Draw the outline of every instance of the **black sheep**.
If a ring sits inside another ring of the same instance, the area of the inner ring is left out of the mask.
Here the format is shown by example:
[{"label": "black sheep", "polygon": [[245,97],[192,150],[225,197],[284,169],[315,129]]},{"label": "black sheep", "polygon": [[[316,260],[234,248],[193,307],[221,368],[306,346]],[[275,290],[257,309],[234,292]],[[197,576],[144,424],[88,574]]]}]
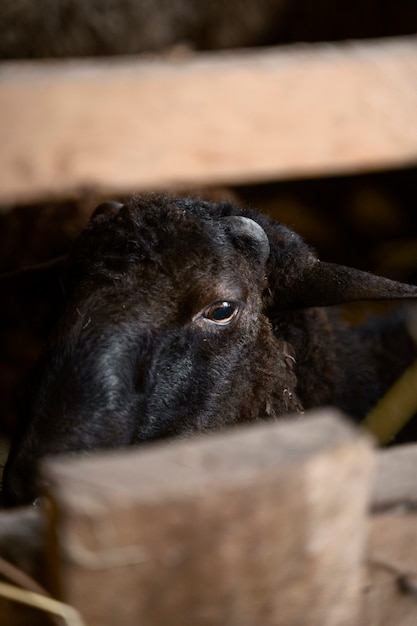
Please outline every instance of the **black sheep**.
[{"label": "black sheep", "polygon": [[3,278],[4,289],[37,288],[38,281],[60,281],[67,303],[35,373],[27,411],[14,440],[4,474],[5,501],[21,503],[32,501],[38,493],[34,469],[39,458],[52,453],[122,447],[164,438],[224,428],[237,423],[269,419],[323,405],[335,405],[357,420],[361,420],[416,354],[416,349],[400,316],[356,329],[341,324],[334,309],[324,307],[350,301],[369,299],[416,298],[417,288],[342,266],[321,262],[296,233],[259,213],[227,203],[214,204],[195,199],[181,199],[164,196],[144,196],[125,205],[110,202],[100,206],[76,242],[69,257],[42,269]]}]

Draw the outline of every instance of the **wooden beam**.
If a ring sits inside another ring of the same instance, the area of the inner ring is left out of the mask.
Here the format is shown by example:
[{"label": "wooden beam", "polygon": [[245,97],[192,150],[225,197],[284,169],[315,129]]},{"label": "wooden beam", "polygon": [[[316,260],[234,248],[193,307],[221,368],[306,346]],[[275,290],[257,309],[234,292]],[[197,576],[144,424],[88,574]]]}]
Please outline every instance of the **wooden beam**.
[{"label": "wooden beam", "polygon": [[412,626],[417,623],[417,516],[416,512],[417,500],[417,444],[408,444],[383,450],[378,453],[371,499],[371,504],[373,511],[370,521],[367,556],[367,579],[364,588],[362,616],[357,626]]},{"label": "wooden beam", "polygon": [[[372,493],[371,503],[374,511],[378,511],[399,508],[403,510],[408,508],[417,510],[417,443],[405,444],[381,450],[378,455],[378,463]],[[417,527],[416,529],[416,541],[417,539]]]},{"label": "wooden beam", "polygon": [[[71,463],[55,461],[47,472],[55,477],[52,486],[52,499],[56,504],[51,517],[51,533],[62,538],[61,551],[58,562],[48,559],[50,551],[45,542],[48,506],[37,510],[30,508],[0,513],[0,554],[44,584],[48,581],[46,574],[50,577],[49,591],[57,593],[56,583],[69,572],[70,594],[79,593],[76,571],[81,570],[81,579],[94,587],[90,602],[95,603],[94,573],[105,570],[115,580],[119,574],[119,568],[130,563],[133,583],[136,579],[135,565],[143,561],[143,554],[136,549],[115,549],[114,538],[120,530],[119,523],[110,527],[110,534],[102,534],[109,524],[114,524],[114,511],[123,503],[122,509],[127,511],[127,520],[132,520],[133,510],[128,507],[135,502],[135,515],[140,516],[140,509],[151,499],[150,507],[157,511],[157,505],[169,507],[179,499],[177,479],[170,474],[167,482],[161,475],[163,468],[159,463],[164,454],[159,446],[155,448],[154,468],[149,458],[143,466],[152,472],[152,486],[143,474],[137,484],[141,495],[132,499],[135,477],[128,473],[131,467],[136,473],[135,464],[131,465],[132,452],[127,453],[125,469],[115,475],[115,467],[121,469],[115,455],[111,455],[110,465],[100,456],[90,483],[89,474],[79,472],[75,458]],[[358,626],[414,626],[416,619],[417,565],[417,520],[416,516],[417,488],[415,477],[417,465],[417,443],[378,451],[376,458],[373,488],[369,494],[372,513],[368,518],[368,528],[366,550],[362,555],[363,563],[367,568],[363,592],[362,615],[354,624]],[[279,425],[279,446],[275,437],[270,441],[268,436],[262,445],[258,432],[248,448],[248,440],[237,452],[242,454],[243,469],[251,475],[257,461],[259,465],[253,475],[256,479],[252,484],[255,491],[263,471],[272,472],[279,484],[278,469],[289,477],[290,502],[297,496],[303,514],[312,513],[319,502],[314,495],[316,505],[306,507],[303,503],[306,496],[313,497],[316,488],[326,491],[331,484],[329,500],[322,511],[322,515],[309,517],[315,522],[308,526],[308,533],[303,537],[297,553],[296,571],[311,570],[311,560],[304,544],[315,530],[327,537],[323,550],[333,541],[343,544],[337,519],[327,516],[339,506],[340,497],[344,498],[345,488],[353,489],[355,482],[350,474],[346,483],[343,474],[345,461],[340,458],[336,463],[337,479],[335,484],[332,467],[328,475],[326,458],[335,443],[334,454],[340,455],[341,450],[334,426],[318,421],[314,415],[303,422]],[[230,441],[214,451],[214,456],[200,453],[199,446],[173,446],[175,466],[179,461],[184,475],[197,469],[200,475],[193,487],[187,478],[179,487],[186,500],[198,497],[199,489],[192,495],[194,489],[205,475],[201,471],[201,463],[205,467],[209,488],[203,490],[206,498],[211,499],[227,463],[231,463],[224,486],[228,497],[228,510],[231,510],[229,501],[238,485],[234,482],[239,475],[237,459],[223,452],[234,450]],[[298,514],[284,526],[282,523],[286,501],[282,499],[283,492],[278,487],[270,501],[271,514],[280,508],[276,518],[281,533],[279,541],[275,544],[276,525],[271,522],[273,544],[270,553],[275,558],[280,541],[286,541],[292,534],[287,532],[289,526],[298,528],[300,522],[299,509],[291,503],[288,515]],[[20,606],[0,598],[0,611],[10,626],[29,622],[45,624],[45,614],[33,614],[26,620],[27,613]],[[344,504],[347,508],[348,518],[343,511],[339,522],[351,525],[349,500],[351,496],[356,507],[363,507],[364,490],[368,481],[368,470],[365,463],[364,483],[359,480],[360,490],[351,492]],[[334,584],[333,576],[339,573],[338,567],[323,570],[323,589]],[[306,480],[302,480],[303,488],[296,492],[292,491],[294,472],[299,472],[302,466]],[[173,491],[169,488],[165,506],[158,495],[158,485],[167,487],[169,483],[177,486]],[[257,541],[258,549],[264,549],[269,540],[269,530],[264,526],[264,532]],[[251,509],[251,514],[263,516],[265,512],[260,498],[256,503],[262,506]],[[245,531],[248,538],[252,529],[259,538],[258,525],[254,527],[249,514],[249,528]],[[288,563],[279,562],[280,571],[284,568],[283,577],[288,571]],[[165,517],[157,517],[154,524],[166,524]],[[276,449],[276,468],[271,462],[271,454]],[[309,623],[311,611],[307,611],[302,624]],[[232,536],[232,549],[242,534],[241,529],[234,540]],[[55,576],[50,570],[51,566],[58,568],[59,576]],[[218,472],[217,458],[223,463],[222,471]],[[284,597],[282,619],[287,619]],[[289,584],[299,584],[299,579],[292,577]],[[255,584],[250,578],[252,570],[248,567],[249,584]],[[214,482],[210,483],[210,473],[214,469]],[[337,489],[337,481],[343,482],[343,489]],[[130,603],[129,597],[123,593],[123,601]],[[262,448],[259,454],[254,452],[260,443]],[[244,460],[251,450],[249,464]],[[123,536],[117,536],[117,542],[123,543]],[[358,536],[353,535],[354,544],[360,540]],[[339,556],[343,557],[340,546],[336,551]],[[19,577],[24,583],[25,574],[21,573]],[[122,487],[117,495],[117,483]],[[94,541],[94,546],[89,545],[86,541]],[[346,550],[354,545],[348,542]],[[242,438],[236,440],[240,447]],[[290,624],[295,615],[290,614]],[[128,478],[123,480],[124,470]],[[64,590],[68,595],[68,589],[64,584]],[[146,588],[149,594],[153,586]],[[270,432],[267,426],[263,433]],[[221,514],[218,521],[224,521]],[[363,529],[361,524],[360,531],[362,537]],[[254,572],[259,576],[259,568]],[[178,479],[178,466],[175,472]],[[91,496],[93,489],[96,497]],[[278,622],[286,626],[287,622]]]},{"label": "wooden beam", "polygon": [[357,626],[414,626],[417,622],[417,516],[415,511],[398,508],[378,514],[373,515],[371,519],[368,547],[368,577],[364,586],[364,607],[362,619],[357,622]]},{"label": "wooden beam", "polygon": [[0,76],[0,202],[21,202],[74,194],[90,189],[111,194],[152,188],[250,182],[392,167],[417,163],[417,126],[415,122],[417,107],[417,37],[354,43],[304,45],[262,50],[191,55],[182,59],[136,58],[72,61],[7,62],[2,64]]},{"label": "wooden beam", "polygon": [[210,436],[115,453],[49,461],[43,466],[57,526],[57,562],[64,600],[76,608],[88,624],[104,626],[118,623],[181,626],[248,625],[313,626],[355,625],[360,598],[373,451],[368,439],[334,412],[315,412],[301,420],[260,425]]}]

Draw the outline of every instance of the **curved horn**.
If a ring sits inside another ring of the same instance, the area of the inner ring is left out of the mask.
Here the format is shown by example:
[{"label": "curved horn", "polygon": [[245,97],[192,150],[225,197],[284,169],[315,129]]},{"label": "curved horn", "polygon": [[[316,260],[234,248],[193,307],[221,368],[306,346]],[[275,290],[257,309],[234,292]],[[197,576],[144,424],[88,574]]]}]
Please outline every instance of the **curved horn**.
[{"label": "curved horn", "polygon": [[369,300],[409,299],[417,298],[417,286],[406,284],[375,275],[371,273],[340,265],[318,261],[307,266],[296,281],[289,288],[284,295],[285,306],[289,308],[301,308],[317,306],[327,306],[356,301]]},{"label": "curved horn", "polygon": [[97,206],[92,215],[90,220],[94,220],[100,218],[107,217],[112,215],[116,215],[124,205],[119,202],[115,201],[105,201]]},{"label": "curved horn", "polygon": [[220,218],[220,222],[226,225],[228,231],[234,242],[238,243],[243,240],[243,245],[239,246],[245,251],[255,254],[262,263],[266,263],[270,253],[270,246],[268,237],[264,229],[258,223],[251,219],[243,216],[228,216]]}]

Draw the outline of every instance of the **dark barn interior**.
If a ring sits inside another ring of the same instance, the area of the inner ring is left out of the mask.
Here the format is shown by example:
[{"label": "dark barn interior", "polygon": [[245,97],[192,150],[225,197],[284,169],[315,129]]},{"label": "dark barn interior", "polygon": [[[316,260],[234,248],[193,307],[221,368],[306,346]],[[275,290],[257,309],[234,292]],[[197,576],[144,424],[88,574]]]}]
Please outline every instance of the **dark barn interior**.
[{"label": "dark barn interior", "polygon": [[[66,254],[98,204],[151,191],[229,201],[264,212],[295,231],[316,250],[320,259],[361,269],[405,283],[417,285],[417,223],[415,217],[417,190],[417,4],[411,0],[368,0],[342,5],[323,0],[313,4],[304,0],[165,1],[125,0],[49,0],[39,3],[2,0],[0,14],[0,276]],[[190,467],[198,482],[177,468],[174,450],[156,448],[156,458],[132,459],[132,467],[149,474],[152,496],[137,486],[123,458],[92,458],[91,466],[57,460],[45,465],[48,486],[45,506],[0,512],[0,622],[13,626],[29,624],[136,624],[167,624],[213,626],[218,624],[303,626],[409,626],[417,617],[415,577],[417,562],[415,521],[417,450],[417,419],[407,417],[386,450],[373,449],[365,435],[327,424],[327,413],[317,421],[317,433],[284,431],[216,443],[233,461],[224,467],[218,448],[178,446],[179,466]],[[49,290],[16,295],[0,292],[0,466],[3,470],[12,436],[25,409],[25,393],[35,364],[60,313],[62,302]],[[359,302],[342,306],[342,315],[352,326],[404,304]],[[5,587],[11,582],[14,588],[57,600],[57,605],[35,604]],[[143,564],[142,540],[155,548],[155,570]],[[282,504],[267,508],[273,471]],[[242,594],[227,581],[228,565],[246,591]],[[415,375],[412,371],[408,402],[417,410]],[[240,493],[247,463],[253,472],[247,494]],[[274,531],[276,518],[291,539],[284,545]],[[347,540],[330,543],[336,527],[340,537],[357,537],[350,553]],[[315,459],[322,459],[329,487],[327,495]],[[207,590],[218,577],[219,591],[211,601]],[[194,515],[206,533],[199,536],[190,522]],[[269,595],[277,588],[279,613]],[[281,579],[273,573],[282,561],[285,565]],[[417,341],[415,314],[409,326]],[[262,534],[259,551],[252,535]],[[223,567],[220,547],[230,560]],[[265,453],[265,466],[253,461]],[[267,442],[276,440],[277,457]],[[200,510],[201,493],[209,494]],[[212,511],[223,511],[220,523]]]}]

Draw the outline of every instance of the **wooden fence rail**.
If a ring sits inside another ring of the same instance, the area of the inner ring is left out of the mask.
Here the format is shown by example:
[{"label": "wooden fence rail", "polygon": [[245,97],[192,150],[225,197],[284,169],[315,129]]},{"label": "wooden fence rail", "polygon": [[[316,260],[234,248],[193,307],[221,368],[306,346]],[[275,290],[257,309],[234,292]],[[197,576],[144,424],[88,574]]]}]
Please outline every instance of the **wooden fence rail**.
[{"label": "wooden fence rail", "polygon": [[64,599],[74,606],[90,625],[194,626],[297,626],[356,626],[360,611],[373,454],[370,440],[336,414],[315,412],[302,421],[272,423],[193,440],[77,461],[61,459],[46,464],[45,475],[58,518],[57,569]]},{"label": "wooden fence rail", "polygon": [[[155,445],[141,449],[46,461],[43,472],[49,484],[49,496],[41,510],[30,508],[0,513],[0,555],[26,570],[64,604],[52,607],[70,615],[69,605],[87,626],[103,626],[117,624],[218,626],[226,624],[244,626],[413,626],[417,621],[417,488],[416,483],[417,445],[401,446],[383,451],[373,451],[369,438],[331,410],[308,413],[304,419],[248,427],[203,438]],[[45,625],[47,615],[0,597],[0,615],[9,626]],[[21,571],[7,579],[34,591],[37,583],[27,583]],[[0,558],[0,580],[13,566],[3,569]]]},{"label": "wooden fence rail", "polygon": [[417,163],[417,36],[371,42],[291,46],[266,50],[191,55],[181,58],[135,58],[73,61],[3,62],[0,71],[0,203],[21,202],[73,195],[89,189],[118,193],[154,188],[249,182],[398,166]]}]

